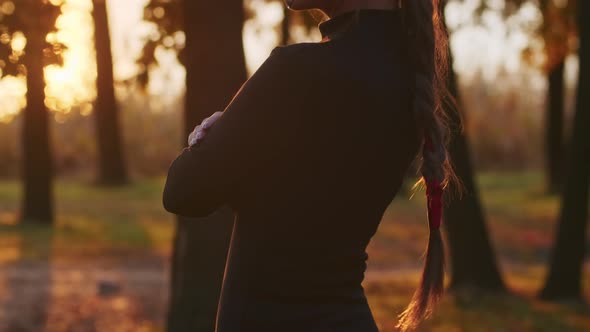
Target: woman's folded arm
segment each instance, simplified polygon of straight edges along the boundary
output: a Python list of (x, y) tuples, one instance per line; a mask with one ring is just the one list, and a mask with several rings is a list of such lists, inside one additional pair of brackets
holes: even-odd
[(202, 217), (210, 214), (223, 204), (230, 203), (232, 197), (243, 189), (244, 180), (255, 173), (256, 169), (269, 162), (279, 149), (288, 145), (289, 140), (294, 139), (293, 111), (297, 98), (303, 97), (296, 90), (303, 85), (304, 76), (293, 65), (293, 57), (281, 48), (275, 48), (269, 57), (243, 86), (226, 108), (221, 116), (208, 131), (205, 137), (196, 145), (183, 149), (181, 153), (172, 163), (169, 169), (163, 195), (163, 205), (167, 211), (189, 217)]

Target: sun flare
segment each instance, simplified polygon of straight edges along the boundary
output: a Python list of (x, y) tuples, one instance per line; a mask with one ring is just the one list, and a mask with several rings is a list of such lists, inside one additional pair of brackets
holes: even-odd
[(94, 83), (96, 79), (96, 68), (95, 53), (93, 43), (94, 30), (92, 22), (92, 0), (67, 0), (62, 6), (62, 14), (57, 20), (56, 24), (57, 32), (48, 36), (68, 46), (63, 55), (64, 61), (63, 66), (51, 65), (45, 68), (45, 78), (47, 83), (46, 94), (46, 106), (52, 111), (68, 113), (73, 107), (93, 100), (96, 95)]
[[(450, 1), (446, 8), (447, 24), (452, 31), (451, 42), (454, 59), (454, 67), (461, 81), (467, 82), (474, 79), (481, 79), (485, 81), (496, 81), (500, 72), (518, 75), (523, 74), (523, 52), (528, 36), (524, 30), (509, 25), (494, 10), (488, 10), (481, 24), (475, 24), (473, 17), (475, 9), (473, 1), (456, 1)], [(85, 114), (90, 114), (96, 94), (95, 83), (97, 74), (94, 45), (94, 28), (92, 18), (92, 0), (53, 0), (57, 3), (63, 2), (61, 15), (56, 22), (57, 31), (48, 35), (48, 40), (63, 43), (67, 48), (63, 53), (63, 66), (52, 65), (45, 68), (46, 90), (46, 106), (58, 116), (78, 109)], [(144, 37), (154, 27), (143, 21), (143, 9), (148, 0), (108, 0), (115, 81), (131, 80), (138, 71), (136, 60), (142, 51)], [(280, 23), (283, 14), (280, 2), (267, 2), (263, 0), (252, 0), (247, 2), (256, 16), (244, 24), (244, 48), (249, 69), (251, 73), (261, 64), (278, 41), (276, 25)], [(148, 92), (159, 100), (176, 100), (184, 91), (184, 70), (174, 54), (159, 53), (159, 65), (151, 70)], [(25, 105), (26, 85), (24, 79), (8, 76), (0, 80), (0, 121), (9, 122)], [(537, 22), (541, 17), (539, 10), (531, 4), (524, 7), (510, 20)], [(11, 44), (14, 50), (25, 50), (26, 38), (22, 34), (13, 36)], [(528, 72), (531, 81), (542, 87), (544, 83), (543, 73), (539, 70), (533, 73)], [(306, 41), (297, 37), (297, 27), (293, 27), (292, 36), (295, 41)], [(318, 35), (304, 37), (318, 40)]]
[[(96, 95), (94, 83), (96, 79), (96, 68), (95, 53), (93, 43), (94, 28), (92, 22), (92, 0), (65, 0), (62, 6), (62, 13), (56, 22), (57, 31), (48, 35), (47, 40), (63, 43), (67, 48), (63, 54), (63, 66), (53, 65), (45, 67), (46, 93), (45, 105), (51, 110), (56, 112), (67, 113), (75, 106), (82, 105), (92, 101)], [(25, 96), (26, 92), (26, 83), (24, 78), (9, 76), (0, 81), (0, 120), (6, 122), (11, 120), (26, 104)], [(21, 33), (16, 33), (11, 42), (11, 46), (15, 51), (24, 50), (26, 43), (26, 37)]]

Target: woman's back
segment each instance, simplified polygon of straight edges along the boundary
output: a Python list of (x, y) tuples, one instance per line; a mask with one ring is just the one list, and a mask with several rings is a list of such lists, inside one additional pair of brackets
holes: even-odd
[[(384, 212), (399, 188), (404, 175), (417, 152), (419, 142), (410, 105), (411, 91), (402, 26), (397, 13), (389, 11), (361, 11), (358, 26), (325, 43), (295, 45), (282, 48), (276, 56), (283, 56), (286, 66), (303, 73), (300, 80), (282, 81), (275, 84), (288, 84), (293, 95), (282, 101), (287, 120), (281, 130), (289, 139), (279, 142), (273, 151), (258, 151), (263, 154), (270, 154), (269, 159), (251, 178), (251, 182), (236, 203), (236, 221), (222, 298), (220, 318), (231, 321), (234, 296), (244, 299), (241, 305), (256, 310), (244, 315), (254, 322), (261, 313), (286, 325), (312, 323), (304, 313), (314, 316), (321, 313), (310, 310), (309, 303), (333, 311), (337, 317), (351, 317), (344, 304), (353, 304), (349, 309), (363, 309), (366, 304), (361, 284), (366, 266), (366, 246), (376, 230)], [(335, 18), (321, 25), (322, 33), (333, 33), (354, 18), (354, 13)], [(262, 303), (268, 303), (267, 311), (260, 308)], [(293, 331), (312, 331), (308, 328)], [(263, 125), (276, 126), (276, 122)]]
[(444, 257), (441, 231), (442, 195), (449, 182), (457, 182), (445, 146), (447, 130), (440, 101), (445, 99), (447, 43), (438, 0), (406, 1), (349, 1), (289, 0), (288, 5), (300, 9), (319, 8), (334, 18), (319, 26), (327, 42), (302, 44), (278, 48), (245, 84), (212, 127), (207, 126), (206, 138), (183, 150), (170, 167), (164, 191), (164, 206), (168, 211), (190, 217), (206, 216), (224, 204), (229, 204), (237, 213), (218, 315), (218, 332), (250, 331), (373, 332), (377, 330), (361, 285), (366, 265), (366, 246), (376, 230), (383, 213), (399, 188), (412, 159), (420, 149), (423, 162), (419, 169), (426, 187), (430, 233), (423, 272), (419, 287), (399, 323), (401, 330), (413, 329), (429, 313), (443, 293)]

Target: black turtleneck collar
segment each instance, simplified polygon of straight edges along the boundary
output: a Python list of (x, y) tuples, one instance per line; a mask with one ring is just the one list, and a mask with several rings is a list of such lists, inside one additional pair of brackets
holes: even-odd
[(375, 26), (384, 28), (393, 21), (393, 17), (398, 15), (399, 9), (383, 10), (385, 9), (361, 9), (359, 10), (346, 12), (340, 14), (320, 23), (318, 27), (321, 33), (323, 39), (328, 38), (332, 39), (336, 35), (351, 30), (354, 26), (371, 27)]
[(329, 19), (320, 23), (318, 26), (319, 29), (323, 38), (325, 38), (349, 29), (355, 20), (356, 11), (349, 11), (336, 16)]

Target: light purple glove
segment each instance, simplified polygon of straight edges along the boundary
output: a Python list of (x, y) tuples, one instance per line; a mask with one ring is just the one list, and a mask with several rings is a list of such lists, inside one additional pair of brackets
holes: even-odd
[(223, 112), (215, 112), (209, 117), (205, 119), (198, 125), (195, 128), (191, 133), (188, 138), (188, 145), (191, 146), (195, 145), (202, 140), (205, 136), (207, 132), (218, 119), (222, 116)]

